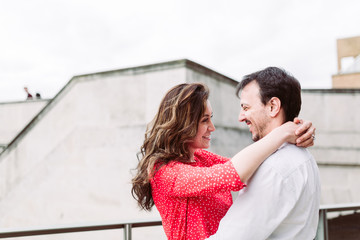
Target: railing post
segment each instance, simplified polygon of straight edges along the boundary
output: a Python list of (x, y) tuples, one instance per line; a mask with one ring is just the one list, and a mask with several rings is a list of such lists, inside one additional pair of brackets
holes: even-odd
[(325, 209), (321, 209), (319, 215), (319, 222), (317, 231), (316, 240), (328, 240), (328, 229), (327, 214), (327, 210)]
[(132, 228), (131, 224), (125, 224), (124, 231), (124, 240), (131, 240), (132, 238), (131, 234)]

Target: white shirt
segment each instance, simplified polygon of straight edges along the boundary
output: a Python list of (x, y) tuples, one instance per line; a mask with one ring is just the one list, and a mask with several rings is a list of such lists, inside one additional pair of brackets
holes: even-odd
[(318, 168), (314, 159), (307, 149), (297, 147), (291, 144), (284, 144), (262, 164), (247, 184), (246, 188), (240, 192), (237, 198), (220, 223), (217, 233), (208, 238), (210, 240), (263, 240), (268, 239), (275, 240), (311, 240), (315, 238), (318, 222), (320, 198), (320, 184)]

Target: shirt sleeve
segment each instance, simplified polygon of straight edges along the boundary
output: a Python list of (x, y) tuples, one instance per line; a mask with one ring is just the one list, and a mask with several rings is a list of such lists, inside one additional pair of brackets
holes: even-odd
[(281, 176), (273, 171), (269, 171), (269, 169), (260, 168), (251, 180), (247, 183), (248, 187), (239, 193), (237, 198), (225, 216), (221, 221), (217, 232), (208, 239), (211, 240), (240, 239), (244, 240), (263, 239), (267, 239), (272, 233), (282, 222), (291, 211), (296, 203), (296, 196), (292, 190), (289, 182)]
[(160, 169), (155, 175), (153, 179), (155, 184), (166, 191), (165, 194), (176, 197), (194, 197), (204, 195), (211, 195), (216, 192), (225, 191), (238, 191), (245, 186), (241, 181), (231, 161), (229, 161), (224, 164), (219, 164), (209, 167), (202, 167), (176, 162), (170, 163)]

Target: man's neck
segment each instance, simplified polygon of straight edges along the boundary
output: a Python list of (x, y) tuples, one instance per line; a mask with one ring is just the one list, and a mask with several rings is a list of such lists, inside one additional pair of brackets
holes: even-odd
[(266, 132), (265, 130), (266, 134), (265, 135), (269, 134), (271, 131), (280, 126), (284, 123), (282, 119), (280, 118), (273, 118), (267, 125)]

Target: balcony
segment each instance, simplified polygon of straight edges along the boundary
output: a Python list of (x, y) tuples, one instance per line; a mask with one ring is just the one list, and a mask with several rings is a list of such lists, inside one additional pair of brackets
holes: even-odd
[[(360, 217), (355, 214), (360, 208), (360, 202), (355, 204), (324, 205), (320, 207), (319, 216), (319, 222), (316, 240), (327, 240), (348, 239), (346, 240), (356, 239), (360, 234), (360, 225), (358, 221), (360, 221)], [(151, 219), (151, 220), (124, 222), (119, 222), (103, 224), (83, 225), (76, 226), (74, 225), (49, 228), (27, 229), (22, 229), (3, 231), (0, 232), (0, 238), (12, 238), (30, 236), (34, 236), (69, 233), (84, 232), (106, 230), (123, 229), (123, 240), (132, 240), (132, 228), (138, 228), (163, 225), (160, 219)], [(356, 221), (354, 225), (349, 228), (342, 228), (339, 230), (333, 225), (338, 222), (330, 222), (334, 220), (329, 220), (329, 214), (345, 214), (345, 216), (352, 216), (348, 214), (356, 215)], [(346, 234), (347, 238), (343, 238)], [(338, 230), (341, 233), (336, 233)]]

